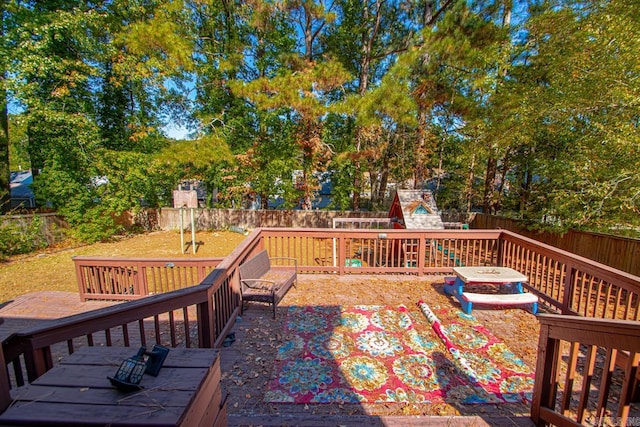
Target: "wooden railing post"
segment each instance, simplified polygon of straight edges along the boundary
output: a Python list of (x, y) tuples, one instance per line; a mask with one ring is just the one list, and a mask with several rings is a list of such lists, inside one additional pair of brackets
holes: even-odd
[(505, 241), (502, 232), (496, 241), (497, 248), (496, 261), (496, 262), (499, 267), (503, 266), (504, 260), (503, 261), (504, 251), (504, 247)]
[(339, 233), (338, 238), (338, 269), (339, 275), (343, 275), (346, 263), (346, 239), (344, 233)]
[[(11, 403), (10, 386), (9, 377), (7, 371), (3, 348), (0, 343), (0, 413), (4, 411)], [(0, 317), (0, 324), (4, 322)]]
[(87, 287), (84, 276), (82, 273), (82, 268), (76, 260), (74, 256), (73, 258), (75, 267), (77, 283), (78, 285), (79, 294), (81, 302), (86, 302), (86, 289)]
[(560, 341), (549, 337), (549, 325), (541, 325), (540, 330), (537, 361), (536, 372), (536, 379), (533, 392), (531, 408), (531, 419), (538, 425), (540, 425), (540, 415), (541, 407), (551, 407), (556, 398), (556, 388), (553, 384), (557, 376), (557, 365), (560, 349)]
[(48, 346), (36, 349), (33, 348), (33, 344), (29, 340), (28, 344), (29, 348), (24, 354), (28, 380), (29, 382), (33, 382), (47, 371), (53, 367), (53, 361), (50, 347)]
[(214, 314), (213, 299), (211, 291), (209, 291), (208, 294), (207, 301), (197, 305), (198, 319), (198, 327), (199, 347), (204, 348), (213, 348), (215, 340)]
[(136, 275), (135, 284), (134, 286), (137, 286), (139, 291), (141, 295), (145, 296), (149, 296), (149, 290), (147, 276), (147, 267), (144, 263), (140, 263), (137, 270), (138, 274)]
[(571, 314), (572, 312), (571, 308), (572, 304), (574, 288), (573, 286), (576, 270), (572, 264), (567, 263), (565, 266), (564, 289), (563, 295), (563, 299), (561, 302), (561, 306), (562, 314)]
[(424, 273), (425, 264), (427, 255), (426, 250), (426, 244), (427, 240), (424, 232), (420, 234), (418, 241), (418, 257), (417, 261), (418, 275), (422, 276)]

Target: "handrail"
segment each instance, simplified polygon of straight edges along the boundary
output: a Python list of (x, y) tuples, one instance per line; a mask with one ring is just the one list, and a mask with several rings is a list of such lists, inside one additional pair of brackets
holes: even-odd
[[(548, 423), (559, 426), (572, 426), (581, 425), (589, 415), (595, 419), (595, 425), (609, 424), (604, 422), (610, 393), (611, 381), (616, 363), (617, 355), (626, 352), (626, 362), (623, 368), (623, 378), (614, 425), (627, 425), (631, 400), (636, 383), (636, 379), (640, 357), (640, 322), (615, 320), (597, 319), (574, 316), (542, 314), (538, 316), (540, 331), (536, 375), (531, 413), (531, 417), (536, 424)], [(590, 386), (594, 383), (594, 370), (599, 353), (604, 353), (604, 364), (599, 380), (599, 394), (595, 409), (589, 401)], [(570, 350), (568, 358), (562, 351), (563, 343), (568, 343)], [(576, 389), (579, 385), (580, 390), (576, 399)], [(559, 377), (564, 371), (564, 381)], [(558, 400), (560, 400), (560, 408), (556, 409)]]
[(501, 265), (511, 267), (516, 269), (529, 277), (527, 287), (543, 298), (548, 305), (557, 309), (564, 314), (575, 314), (587, 317), (626, 320), (640, 320), (640, 277), (616, 269), (509, 231), (503, 231), (501, 235), (502, 249), (500, 261)]
[[(173, 346), (182, 345), (191, 346), (191, 316), (195, 316), (199, 347), (220, 347), (239, 312), (239, 286), (237, 266), (261, 246), (260, 232), (256, 231), (245, 239), (237, 248), (197, 285), (187, 288), (147, 297), (49, 322), (29, 328), (14, 334), (3, 342), (4, 363), (13, 365), (14, 381), (17, 386), (24, 385), (24, 372), (29, 383), (55, 365), (51, 347), (66, 342), (68, 353), (72, 353), (78, 337), (86, 336), (88, 345), (94, 345), (94, 334), (103, 331), (105, 335), (104, 345), (114, 345), (112, 337), (116, 332), (121, 335), (122, 345), (129, 346), (133, 341), (128, 323), (138, 323), (139, 333), (136, 338), (144, 345), (148, 333), (145, 319), (149, 319), (157, 344), (162, 340), (161, 331), (163, 322), (168, 323), (170, 342), (161, 344)], [(177, 327), (176, 310), (180, 311), (185, 332), (184, 343), (179, 343), (176, 337)], [(5, 385), (10, 389), (10, 379), (3, 368), (0, 372), (0, 393)], [(116, 262), (128, 261), (123, 258)], [(121, 332), (113, 329), (121, 327)], [(167, 320), (160, 320), (161, 315)]]
[(224, 258), (219, 257), (213, 258), (134, 258), (112, 257), (76, 256), (73, 260), (75, 267), (79, 293), (81, 301), (92, 299), (133, 300), (146, 296), (180, 289), (200, 283)]

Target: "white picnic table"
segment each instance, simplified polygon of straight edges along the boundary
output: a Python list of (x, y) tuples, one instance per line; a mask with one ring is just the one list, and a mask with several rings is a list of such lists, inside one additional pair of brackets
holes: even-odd
[[(511, 268), (505, 267), (477, 267), (454, 267), (455, 278), (446, 279), (444, 289), (445, 293), (454, 296), (460, 303), (463, 309), (467, 314), (471, 313), (474, 304), (506, 306), (517, 305), (531, 305), (531, 312), (536, 315), (538, 299), (533, 293), (524, 292), (522, 285), (528, 281), (527, 276)], [(497, 293), (493, 294), (466, 292), (464, 289), (466, 285), (483, 283), (499, 285), (507, 285), (514, 289), (515, 293)]]

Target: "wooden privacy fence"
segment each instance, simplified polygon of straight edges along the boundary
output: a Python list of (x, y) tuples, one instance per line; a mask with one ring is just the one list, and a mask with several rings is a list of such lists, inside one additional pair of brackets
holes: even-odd
[(129, 300), (181, 289), (201, 283), (208, 274), (221, 262), (223, 258), (162, 259), (116, 258), (78, 256), (73, 258), (81, 302), (90, 299)]
[[(208, 209), (198, 208), (193, 210), (196, 230), (219, 229), (226, 229), (233, 226), (243, 228), (253, 229), (271, 227), (304, 228), (332, 228), (332, 218), (387, 218), (387, 212), (359, 212), (286, 210), (254, 210), (232, 209)], [(180, 209), (170, 208), (163, 208), (159, 213), (159, 227), (163, 230), (180, 229)], [(191, 229), (190, 215), (186, 215), (184, 225), (187, 229)]]
[(555, 247), (590, 259), (640, 277), (640, 239), (636, 239), (583, 231), (570, 230), (563, 234), (547, 232), (531, 231), (525, 229), (521, 221), (513, 219), (482, 214), (475, 214), (470, 226), (475, 229), (504, 229)]

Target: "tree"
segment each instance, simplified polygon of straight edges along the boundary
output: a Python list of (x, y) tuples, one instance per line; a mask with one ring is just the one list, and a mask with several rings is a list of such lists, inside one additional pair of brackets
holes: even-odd
[(292, 23), (297, 26), (299, 31), (302, 35), (303, 41), (303, 56), (305, 60), (311, 62), (319, 58), (322, 54), (318, 45), (320, 37), (323, 33), (327, 31), (327, 24), (331, 24), (336, 18), (336, 13), (334, 9), (335, 2), (322, 0), (284, 0), (282, 6), (289, 13), (289, 17)]
[[(364, 98), (371, 87), (375, 87), (391, 64), (390, 58), (405, 50), (409, 46), (412, 34), (411, 21), (402, 4), (382, 0), (364, 1), (343, 0), (336, 2), (340, 11), (337, 24), (327, 31), (326, 42), (327, 50), (332, 52), (355, 78), (351, 86), (357, 97)], [(367, 160), (371, 158), (371, 154), (383, 152), (368, 144), (387, 143), (378, 137), (387, 132), (379, 133), (382, 129), (378, 120), (370, 123), (371, 129), (366, 129), (362, 127), (370, 118), (358, 117), (353, 132), (354, 145), (351, 157), (353, 163), (352, 210), (360, 210), (360, 194), (363, 188), (363, 170), (369, 167)], [(356, 116), (368, 110), (355, 110)], [(370, 172), (370, 178), (378, 175), (377, 170), (372, 176)], [(384, 103), (386, 98), (376, 98)]]
[(294, 139), (298, 149), (296, 156), (302, 175), (296, 185), (301, 195), (303, 209), (311, 209), (314, 191), (316, 186), (314, 173), (326, 170), (331, 150), (323, 141), (323, 117), (331, 111), (331, 106), (326, 102), (326, 98), (331, 92), (339, 89), (348, 80), (348, 74), (336, 61), (327, 60), (322, 62), (299, 62), (296, 69), (284, 71), (272, 78), (261, 78), (248, 83), (234, 82), (232, 88), (235, 93), (248, 99), (257, 105), (259, 109), (267, 111), (276, 111), (283, 108), (289, 110), (288, 115), (294, 126)]
[(10, 184), (9, 179), (10, 175), (9, 160), (9, 151), (10, 143), (9, 134), (8, 99), (6, 83), (8, 67), (8, 58), (10, 58), (10, 51), (8, 37), (8, 28), (9, 14), (5, 0), (0, 2), (0, 34), (1, 45), (0, 43), (0, 212), (7, 212), (10, 208)]
[(637, 52), (640, 47), (639, 5), (614, 1), (569, 2), (561, 6), (549, 5), (536, 9), (528, 24), (529, 36), (527, 41), (532, 53), (520, 72), (523, 84), (529, 88), (518, 101), (529, 107), (534, 119), (526, 121), (528, 134), (532, 136), (529, 150), (535, 150), (536, 162), (532, 171), (533, 179), (539, 189), (536, 193), (529, 192), (529, 197), (540, 202), (525, 207), (524, 215), (528, 217), (553, 219), (552, 224), (564, 228), (573, 226), (605, 229), (623, 224), (638, 224), (640, 185), (638, 177), (639, 158), (636, 154), (639, 141), (637, 132), (640, 83), (637, 66)]
[(17, 99), (22, 103), (26, 120), (30, 160), (35, 174), (34, 186), (39, 202), (56, 207), (86, 240), (103, 239), (117, 229), (113, 219), (127, 209), (136, 209), (144, 194), (133, 181), (118, 179), (116, 175), (136, 177), (135, 168), (146, 163), (143, 155), (161, 149), (166, 143), (159, 130), (161, 109), (168, 97), (166, 87), (167, 79), (190, 66), (190, 56), (183, 53), (191, 49), (181, 36), (181, 4), (153, 2), (142, 5), (125, 0), (113, 2), (100, 2), (90, 5), (81, 5), (74, 1), (19, 3), (18, 28), (13, 85)]

